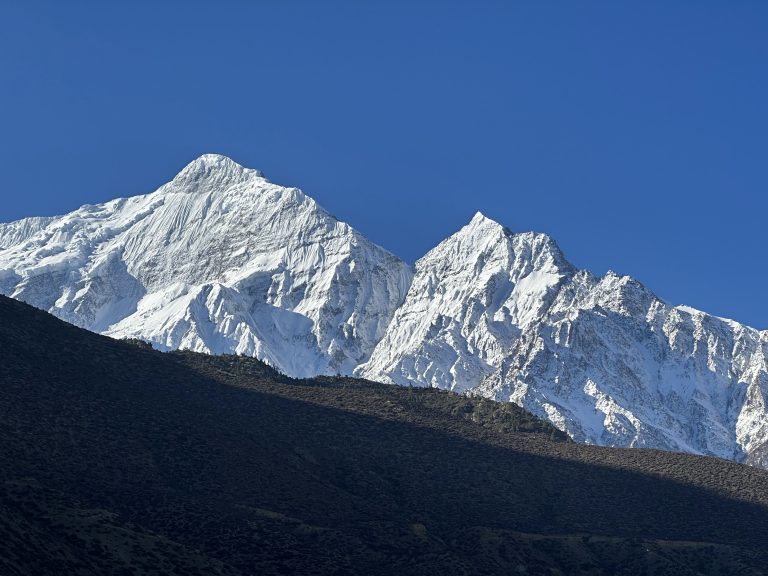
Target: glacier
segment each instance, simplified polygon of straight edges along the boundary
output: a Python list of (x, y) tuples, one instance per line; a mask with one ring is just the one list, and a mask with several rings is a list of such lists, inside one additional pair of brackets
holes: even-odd
[(402, 385), (436, 387), (517, 403), (567, 432), (576, 441), (610, 446), (647, 447), (707, 454), (768, 468), (768, 418), (766, 414), (768, 332), (663, 301), (634, 279), (609, 272), (600, 278), (569, 263), (553, 239), (539, 232), (515, 233), (481, 213), (411, 266), (333, 217), (298, 189), (282, 187), (223, 156), (208, 153), (190, 163), (175, 178), (152, 193), (81, 208), (65, 216), (31, 218), (0, 225), (0, 293), (28, 302), (78, 326), (114, 337), (141, 338), (161, 350), (186, 349), (213, 354), (232, 353), (255, 356), (294, 378), (337, 373)]

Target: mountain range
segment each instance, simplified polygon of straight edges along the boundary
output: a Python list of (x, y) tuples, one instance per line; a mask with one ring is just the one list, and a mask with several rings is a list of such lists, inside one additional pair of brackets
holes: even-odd
[(61, 217), (36, 217), (0, 225), (0, 292), (41, 308), (77, 326), (117, 338), (138, 338), (163, 351), (183, 349), (214, 354), (232, 353), (255, 357), (291, 377), (340, 374), (403, 385), (441, 388), (514, 403), (547, 420), (579, 442), (612, 446), (647, 447), (712, 455), (768, 468), (768, 333), (662, 300), (636, 280), (610, 272), (599, 278), (570, 264), (552, 238), (536, 232), (515, 233), (480, 213), (411, 266), (328, 213), (298, 189), (283, 187), (221, 155), (202, 155), (154, 193), (84, 207)]

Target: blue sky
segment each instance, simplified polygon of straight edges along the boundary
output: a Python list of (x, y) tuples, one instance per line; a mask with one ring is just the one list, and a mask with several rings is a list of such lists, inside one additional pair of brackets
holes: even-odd
[(599, 274), (609, 269), (636, 277), (664, 298), (768, 329), (766, 214), (768, 210), (768, 5), (764, 2), (449, 2), (193, 2), (44, 2), (8, 0), (0, 5), (0, 167), (3, 177), (0, 221), (69, 211), (82, 204), (153, 191), (201, 152), (218, 152), (263, 171), (274, 182), (299, 187), (375, 241), (412, 262), (480, 211), (517, 231), (536, 229), (553, 235), (573, 263)]

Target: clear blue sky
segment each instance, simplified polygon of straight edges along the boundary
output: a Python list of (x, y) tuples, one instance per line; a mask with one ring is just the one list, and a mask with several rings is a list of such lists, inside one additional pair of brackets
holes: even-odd
[(6, 0), (0, 6), (0, 162), (3, 180), (0, 222), (29, 215), (62, 213), (85, 204), (152, 191), (200, 153), (221, 152), (248, 166), (261, 169), (275, 183), (298, 186), (370, 238), (411, 262), (480, 211), (517, 231), (534, 229), (552, 234), (574, 264), (600, 274), (609, 269), (635, 276), (671, 303), (682, 303), (768, 329), (768, 198), (768, 3), (755, 1), (565, 2), (393, 2), (181, 2), (43, 2)]

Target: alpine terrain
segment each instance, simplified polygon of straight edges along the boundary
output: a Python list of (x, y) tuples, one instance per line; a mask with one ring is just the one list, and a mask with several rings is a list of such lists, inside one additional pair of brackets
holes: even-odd
[(544, 418), (580, 442), (616, 446), (649, 447), (714, 455), (768, 468), (768, 333), (659, 299), (636, 280), (609, 272), (603, 278), (573, 268), (552, 239), (541, 233), (514, 233), (481, 214), (418, 261), (414, 269), (333, 217), (297, 189), (280, 187), (223, 156), (203, 155), (154, 193), (87, 207), (57, 218), (31, 218), (0, 226), (0, 292), (36, 306), (78, 326), (112, 336), (144, 339), (160, 350), (185, 349), (216, 354), (235, 353), (256, 357), (293, 378), (336, 373), (403, 385), (432, 386), (515, 403)]
[(77, 326), (116, 337), (137, 337), (148, 341), (161, 350), (185, 349), (216, 354), (225, 352), (256, 356), (287, 374), (302, 376), (350, 371), (367, 358), (383, 334), (396, 307), (402, 302), (412, 276), (407, 264), (367, 240), (348, 225), (335, 219), (299, 190), (272, 185), (258, 171), (244, 168), (224, 156), (205, 154), (185, 167), (174, 179), (151, 194), (85, 207), (62, 217), (28, 219), (0, 226), (0, 291), (52, 313)]
[(418, 261), (409, 293), (368, 362), (356, 370), (360, 376), (394, 383), (441, 387), (514, 402), (555, 424), (578, 441), (611, 446), (641, 446), (715, 455), (766, 467), (767, 463), (768, 417), (765, 410), (768, 390), (768, 333), (683, 306), (674, 307), (662, 301), (636, 280), (610, 272), (600, 279), (569, 264), (551, 238), (537, 233), (515, 234), (481, 214)]

